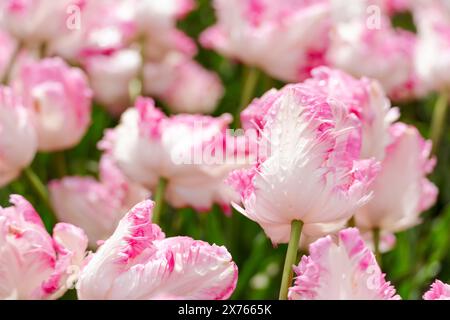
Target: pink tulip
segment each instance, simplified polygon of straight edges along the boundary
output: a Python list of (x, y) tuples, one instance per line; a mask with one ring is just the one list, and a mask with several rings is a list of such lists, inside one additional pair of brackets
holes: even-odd
[(395, 293), (395, 288), (385, 281), (385, 276), (380, 269), (373, 254), (365, 245), (357, 229), (349, 228), (340, 232), (336, 242), (329, 236), (320, 239), (310, 245), (310, 256), (303, 256), (298, 266), (293, 268), (296, 274), (294, 286), (289, 289), (289, 299), (296, 300), (393, 300), (400, 299)]
[(134, 5), (135, 11), (135, 20), (137, 24), (144, 43), (144, 53), (146, 58), (149, 62), (156, 63), (159, 61), (163, 61), (168, 53), (175, 51), (186, 55), (192, 57), (197, 51), (195, 42), (184, 33), (177, 28), (177, 22), (191, 11), (195, 6), (195, 0), (167, 0), (163, 1), (145, 0), (137, 0)]
[(436, 200), (438, 189), (425, 176), (432, 171), (436, 159), (429, 159), (431, 147), (431, 143), (423, 139), (416, 128), (402, 123), (395, 123), (390, 130), (393, 141), (387, 148), (385, 157), (381, 164), (381, 170), (371, 186), (373, 197), (366, 205), (358, 209), (355, 216), (357, 226), (362, 229), (369, 230), (376, 228), (387, 231), (396, 232), (412, 227), (420, 222), (420, 214), (432, 206)]
[(425, 293), (423, 297), (424, 300), (450, 300), (450, 285), (444, 283), (439, 280), (436, 280), (431, 286), (430, 290)]
[(66, 0), (57, 1), (49, 0), (2, 0), (0, 3), (0, 25), (7, 31), (15, 37), (29, 44), (36, 44), (53, 39), (59, 33), (66, 28), (66, 21), (68, 17), (67, 8), (76, 1)]
[(163, 1), (145, 0), (136, 0), (136, 19), (141, 30), (148, 32), (152, 32), (163, 29), (168, 28), (176, 27), (177, 20), (184, 17), (195, 8), (195, 0), (167, 0)]
[(332, 69), (325, 67), (313, 69), (311, 78), (306, 80), (305, 83), (320, 89), (324, 94), (339, 100), (347, 105), (354, 114), (361, 120), (362, 128), (362, 138), (361, 157), (366, 158), (374, 157), (378, 160), (383, 160), (385, 153), (385, 148), (391, 143), (391, 137), (389, 131), (389, 127), (399, 116), (398, 108), (391, 108), (391, 104), (389, 100), (378, 82), (367, 78), (356, 79), (345, 73), (336, 69)]
[(126, 0), (95, 0), (93, 1), (81, 1), (78, 5), (78, 14), (71, 12), (71, 15), (67, 14), (67, 26), (55, 37), (48, 43), (48, 51), (52, 54), (60, 56), (68, 60), (79, 62), (84, 62), (84, 59), (92, 56), (103, 55), (110, 55), (118, 50), (123, 49), (137, 36), (138, 31), (138, 27), (135, 21), (135, 10), (134, 1)]
[(112, 160), (107, 156), (103, 156), (100, 162), (100, 182), (90, 177), (66, 177), (57, 181), (53, 181), (49, 184), (50, 198), (57, 217), (62, 221), (70, 223), (83, 228), (88, 236), (90, 246), (95, 248), (99, 241), (106, 240), (114, 231), (119, 221), (129, 209), (130, 209), (137, 203), (149, 197), (150, 193), (138, 185), (130, 182), (116, 166)]
[(217, 118), (199, 115), (187, 115), (183, 114), (168, 117), (155, 107), (152, 99), (138, 98), (135, 107), (128, 110), (122, 115), (120, 124), (111, 132), (107, 134), (102, 144), (128, 178), (155, 192), (159, 178), (164, 178), (168, 181), (165, 194), (168, 202), (176, 208), (190, 206), (200, 211), (208, 211), (215, 202), (230, 211), (230, 202), (238, 200), (237, 194), (223, 181), (232, 170), (244, 167), (250, 158), (246, 149), (238, 150), (242, 145), (226, 134), (227, 127), (231, 121), (231, 116), (225, 114)]
[(33, 110), (35, 124), (37, 129), (40, 151), (54, 151), (70, 148), (77, 145), (86, 132), (90, 123), (91, 101), (92, 94), (84, 74), (80, 69), (69, 67), (61, 58), (50, 58), (35, 62), (25, 63), (15, 83), (19, 91), (23, 95), (26, 105)]
[(335, 20), (333, 30), (331, 34), (331, 41), (327, 56), (330, 64), (351, 74), (358, 77), (365, 76), (378, 80), (392, 99), (405, 99), (420, 96), (425, 93), (423, 86), (415, 72), (414, 63), (414, 55), (416, 44), (416, 35), (407, 31), (394, 29), (386, 16), (382, 15), (379, 22), (370, 23), (365, 8), (360, 15), (345, 16), (338, 7), (339, 12)]
[(85, 64), (86, 68), (94, 94), (94, 99), (107, 108), (110, 113), (115, 116), (119, 116), (126, 108), (130, 103), (130, 82), (138, 77), (142, 63), (142, 59), (140, 55), (136, 50), (128, 49), (124, 49), (115, 52), (110, 55), (95, 55), (86, 59)]
[(324, 95), (319, 88), (306, 84), (287, 85), (279, 91), (272, 89), (261, 98), (255, 100), (250, 108), (257, 110), (256, 105), (260, 105), (259, 114), (254, 111), (254, 121), (247, 117), (247, 125), (254, 123), (260, 130), (258, 162), (251, 168), (233, 172), (228, 180), (240, 194), (243, 205), (239, 210), (250, 219), (260, 224), (273, 243), (285, 243), (289, 241), (290, 227), (292, 220), (301, 220), (304, 225), (302, 233), (310, 234), (314, 225), (331, 223), (350, 218), (354, 210), (364, 204), (370, 198), (368, 188), (378, 169), (377, 163), (373, 160), (360, 159), (361, 146), (360, 122), (346, 105), (330, 96)]
[(215, 0), (213, 4), (216, 12), (217, 23), (205, 31), (201, 36), (200, 41), (204, 47), (213, 49), (228, 57), (236, 59), (248, 65), (259, 67), (273, 77), (286, 81), (298, 81), (308, 76), (311, 69), (315, 67), (326, 63), (325, 54), (328, 42), (329, 20), (329, 2), (325, 0), (301, 1), (281, 0), (277, 1), (263, 0)]
[(60, 223), (55, 226), (53, 232), (53, 237), (48, 234), (39, 216), (31, 205), (23, 197), (13, 194), (10, 199), (13, 206), (6, 208), (0, 208), (0, 299), (57, 299), (64, 293), (76, 278), (84, 257), (85, 250), (87, 246), (87, 238), (82, 230), (69, 224)]
[(92, 255), (80, 274), (79, 281), (78, 295), (79, 299), (138, 299), (142, 300), (159, 299), (226, 299), (233, 293), (237, 280), (237, 268), (226, 248), (213, 245), (186, 237), (176, 237), (166, 238), (159, 226), (151, 222), (152, 211), (154, 203), (148, 200), (138, 204), (122, 219), (113, 235)]
[(11, 181), (19, 175), (22, 169), (26, 168), (32, 161), (37, 150), (37, 138), (36, 134), (29, 111), (24, 107), (20, 98), (13, 93), (12, 89), (5, 87), (0, 87), (0, 187), (5, 185)]
[(180, 113), (212, 113), (217, 105), (218, 101), (223, 96), (223, 87), (219, 78), (215, 73), (207, 70), (190, 58), (177, 53), (171, 53), (162, 62), (154, 63), (147, 63), (144, 68), (144, 74), (145, 92), (151, 96), (159, 98), (164, 101), (173, 112)]
[(450, 89), (450, 76), (446, 70), (450, 67), (450, 6), (445, 7), (445, 1), (424, 1), (415, 7), (414, 14), (418, 31), (418, 42), (415, 59), (416, 68), (419, 76), (426, 85), (428, 89), (441, 91)]

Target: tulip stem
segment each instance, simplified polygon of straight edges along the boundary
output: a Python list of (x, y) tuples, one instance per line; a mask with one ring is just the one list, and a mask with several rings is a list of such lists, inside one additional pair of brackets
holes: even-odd
[(379, 228), (375, 228), (372, 232), (374, 232), (373, 233), (374, 253), (377, 261), (381, 269), (382, 262), (382, 259), (380, 249), (380, 230)]
[(61, 152), (55, 152), (54, 155), (54, 164), (56, 168), (57, 173), (59, 177), (60, 178), (64, 177), (67, 173), (67, 170), (65, 156), (64, 151), (59, 151)]
[(236, 127), (240, 127), (240, 114), (243, 109), (249, 104), (253, 97), (254, 92), (260, 76), (260, 72), (257, 68), (253, 67), (245, 67), (245, 73), (242, 90), (240, 104), (236, 112), (235, 117)]
[(293, 220), (291, 223), (291, 229), (290, 238), (284, 264), (282, 279), (279, 295), (279, 300), (287, 300), (288, 290), (291, 285), (293, 276), (293, 266), (296, 262), (299, 244), (300, 237), (303, 225), (303, 223), (299, 220)]
[(448, 93), (443, 91), (439, 94), (433, 111), (431, 129), (432, 151), (433, 154), (436, 154), (439, 147), (440, 141), (442, 137), (442, 133), (444, 132), (447, 114), (448, 106)]
[(152, 218), (153, 223), (158, 224), (160, 223), (160, 218), (162, 210), (164, 206), (164, 195), (167, 183), (166, 179), (165, 179), (161, 177), (159, 180), (156, 191), (154, 196), (155, 206), (153, 210), (153, 220)]
[(48, 214), (44, 220), (47, 225), (53, 226), (56, 221), (53, 213), (53, 209), (50, 202), (48, 194), (47, 189), (38, 176), (31, 167), (28, 167), (23, 170), (23, 174), (26, 179), (35, 191), (48, 210)]

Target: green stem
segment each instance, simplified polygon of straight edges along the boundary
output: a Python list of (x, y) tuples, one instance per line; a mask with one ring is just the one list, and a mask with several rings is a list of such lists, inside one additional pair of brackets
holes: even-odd
[(265, 92), (275, 87), (275, 82), (273, 78), (266, 74), (264, 74), (263, 83), (264, 92)]
[(155, 194), (154, 198), (155, 204), (155, 206), (153, 210), (153, 220), (152, 218), (153, 223), (158, 224), (160, 223), (160, 218), (162, 210), (164, 206), (164, 195), (167, 183), (165, 179), (161, 177), (159, 180)]
[(288, 290), (291, 284), (293, 276), (293, 266), (296, 262), (300, 237), (303, 225), (301, 221), (297, 220), (293, 220), (291, 224), (291, 229), (290, 238), (284, 264), (281, 286), (279, 294), (279, 300), (287, 300)]
[(374, 232), (373, 233), (374, 253), (377, 261), (381, 269), (382, 263), (382, 259), (380, 249), (380, 230), (379, 228), (375, 228), (372, 232)]
[(442, 137), (442, 133), (444, 132), (447, 115), (448, 105), (448, 92), (441, 92), (438, 97), (433, 111), (431, 129), (432, 151), (433, 154), (436, 154), (439, 147), (440, 141)]
[(31, 186), (44, 204), (48, 209), (48, 215), (43, 220), (47, 222), (50, 225), (54, 225), (56, 219), (53, 213), (53, 209), (50, 202), (48, 194), (47, 189), (38, 176), (32, 169), (31, 167), (28, 167), (23, 170), (23, 174), (26, 179)]
[(240, 105), (236, 111), (235, 116), (236, 127), (240, 127), (240, 112), (249, 104), (253, 97), (254, 92), (260, 76), (260, 72), (257, 68), (253, 67), (246, 67), (246, 74), (244, 79), (242, 92), (241, 95)]
[(142, 80), (140, 76), (138, 76), (130, 81), (129, 84), (128, 90), (129, 92), (130, 102), (133, 103), (134, 103), (137, 98), (141, 95), (142, 91)]
[(67, 175), (67, 169), (65, 155), (64, 151), (59, 151), (61, 152), (55, 152), (54, 155), (54, 162), (56, 170), (57, 173), (59, 178), (61, 178)]

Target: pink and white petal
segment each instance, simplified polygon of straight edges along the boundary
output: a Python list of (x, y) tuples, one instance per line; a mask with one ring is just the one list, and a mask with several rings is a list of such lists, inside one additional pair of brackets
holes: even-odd
[(426, 292), (423, 296), (424, 301), (425, 300), (450, 300), (450, 285), (442, 282), (443, 281), (437, 280), (431, 285), (431, 286), (430, 290)]
[(91, 177), (66, 177), (58, 181), (53, 181), (49, 184), (50, 198), (56, 214), (60, 221), (67, 222), (83, 228), (89, 237), (90, 245), (95, 247), (96, 241), (105, 239), (111, 235), (120, 218), (116, 214), (121, 208), (121, 200), (118, 196), (120, 191), (115, 187), (115, 193)]
[(237, 267), (232, 260), (231, 256), (225, 248), (192, 239), (188, 237), (174, 237), (165, 239), (153, 241), (157, 251), (145, 264), (137, 264), (119, 276), (112, 291), (112, 299), (163, 299), (176, 297), (180, 299), (205, 299), (216, 300), (227, 299), (234, 291), (237, 281)]
[(54, 271), (50, 277), (41, 285), (41, 298), (50, 299), (56, 299), (62, 296), (69, 288), (68, 279), (74, 272), (76, 277), (81, 269), (88, 244), (88, 239), (83, 230), (70, 224), (64, 223), (57, 223), (53, 230), (53, 237), (55, 249), (58, 255)]
[(133, 266), (134, 262), (138, 261), (147, 255), (153, 253), (155, 249), (152, 241), (158, 239), (163, 239), (165, 236), (158, 225), (152, 224), (151, 219), (154, 202), (147, 200), (138, 204), (122, 219), (113, 235), (107, 240), (100, 247), (83, 269), (79, 278), (78, 298), (83, 299), (108, 299), (112, 293), (111, 291), (118, 276)]
[(294, 286), (289, 289), (289, 299), (295, 299), (312, 300), (321, 299), (325, 300), (330, 299), (372, 300), (399, 299), (399, 295), (395, 295), (395, 289), (385, 279), (372, 253), (366, 246), (361, 238), (358, 229), (350, 228), (340, 232), (338, 236), (338, 244), (334, 243), (330, 236), (319, 239), (310, 246), (310, 256), (304, 256), (298, 266), (293, 268), (297, 275)]

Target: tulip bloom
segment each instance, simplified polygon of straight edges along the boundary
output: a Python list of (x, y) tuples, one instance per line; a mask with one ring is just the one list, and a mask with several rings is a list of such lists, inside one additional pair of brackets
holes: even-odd
[(274, 244), (288, 242), (292, 220), (300, 220), (303, 224), (303, 233), (316, 235), (315, 225), (331, 223), (350, 218), (354, 210), (364, 204), (369, 198), (368, 186), (375, 176), (378, 166), (373, 160), (360, 160), (361, 144), (360, 123), (355, 115), (341, 102), (324, 94), (316, 87), (306, 84), (287, 85), (279, 91), (272, 90), (253, 102), (252, 108), (256, 111), (259, 104), (259, 113), (254, 113), (254, 120), (247, 118), (247, 123), (253, 123), (260, 127), (260, 147), (257, 163), (251, 168), (233, 172), (228, 180), (240, 194), (243, 205), (239, 210), (250, 219), (259, 223)]
[(107, 239), (114, 231), (119, 221), (129, 209), (130, 209), (137, 203), (149, 197), (149, 192), (137, 184), (130, 182), (116, 166), (112, 160), (107, 156), (103, 156), (100, 162), (100, 182), (90, 177), (64, 177), (63, 179), (50, 182), (49, 188), (52, 205), (59, 220), (70, 223), (83, 228), (88, 236), (90, 246), (95, 247), (99, 241)]
[(245, 64), (258, 67), (277, 79), (292, 82), (306, 78), (312, 68), (326, 63), (325, 54), (328, 42), (330, 4), (327, 0), (300, 1), (281, 0), (277, 1), (263, 0), (216, 0), (213, 2), (218, 22), (201, 35), (200, 41), (204, 47), (213, 49), (228, 57), (236, 59)]
[(450, 7), (446, 7), (444, 1), (423, 1), (420, 6), (418, 3), (414, 9), (414, 15), (418, 31), (418, 42), (415, 59), (416, 68), (419, 76), (423, 81), (428, 89), (440, 91), (448, 91), (450, 87), (450, 75), (446, 71), (450, 66), (450, 40), (449, 36), (450, 30)]
[(425, 293), (423, 297), (424, 300), (450, 300), (450, 285), (444, 283), (439, 280), (436, 280), (431, 286), (430, 290)]
[(180, 113), (212, 113), (223, 94), (223, 87), (219, 78), (216, 74), (205, 69), (193, 60), (178, 53), (171, 53), (162, 62), (154, 63), (147, 63), (144, 68), (144, 91), (151, 96), (157, 97), (164, 101), (173, 112)]
[(378, 160), (382, 160), (385, 155), (385, 149), (391, 142), (391, 138), (389, 129), (393, 122), (398, 119), (399, 115), (398, 108), (391, 108), (391, 104), (383, 89), (378, 81), (366, 78), (357, 79), (339, 70), (325, 67), (313, 69), (311, 78), (306, 80), (305, 83), (319, 89), (324, 94), (339, 100), (347, 105), (351, 112), (355, 114), (361, 122), (362, 135), (361, 158), (369, 158), (373, 157)]
[(294, 285), (289, 290), (289, 299), (297, 300), (396, 300), (400, 298), (395, 292), (395, 288), (385, 281), (385, 276), (381, 271), (372, 253), (365, 245), (357, 229), (349, 228), (339, 232), (337, 243), (329, 236), (320, 239), (310, 245), (310, 256), (303, 256), (298, 266), (294, 268), (296, 276)]
[(28, 1), (6, 0), (0, 1), (0, 26), (10, 33), (16, 38), (28, 43), (35, 45), (41, 42), (51, 40), (66, 28), (67, 13), (67, 9), (73, 1), (69, 0), (62, 0), (56, 2), (52, 0), (32, 0)]
[[(412, 98), (424, 95), (425, 91), (421, 82), (415, 71), (414, 64), (414, 54), (417, 40), (415, 34), (407, 31), (394, 29), (391, 25), (388, 17), (382, 15), (373, 25), (369, 25), (367, 14), (364, 9), (361, 14), (352, 15), (348, 17), (341, 12), (342, 7), (338, 7), (331, 37), (329, 50), (327, 52), (327, 58), (330, 64), (351, 74), (359, 77), (364, 76), (378, 80), (391, 98), (398, 100)], [(349, 7), (345, 1), (345, 6)]]
[(136, 8), (136, 19), (141, 29), (148, 32), (159, 30), (170, 27), (175, 27), (178, 20), (184, 17), (195, 8), (195, 0), (166, 0), (162, 2), (153, 0), (140, 0), (135, 4)]
[(147, 61), (154, 63), (165, 60), (166, 55), (174, 51), (185, 55), (191, 58), (197, 51), (195, 41), (177, 28), (177, 22), (188, 14), (195, 6), (195, 0), (167, 0), (163, 1), (145, 0), (140, 0), (133, 4), (135, 15), (135, 19), (140, 33), (143, 37), (144, 45), (144, 54)]
[(37, 138), (29, 110), (23, 106), (21, 99), (8, 87), (0, 87), (0, 186), (3, 186), (11, 181), (19, 175), (22, 169), (26, 168), (32, 161), (37, 150)]
[(373, 197), (367, 204), (356, 211), (355, 217), (356, 225), (363, 230), (369, 230), (378, 229), (391, 232), (399, 232), (420, 223), (420, 214), (432, 206), (436, 200), (438, 189), (426, 177), (433, 169), (436, 160), (429, 158), (432, 143), (423, 139), (416, 128), (402, 123), (396, 123), (389, 129), (393, 141), (387, 148), (385, 157), (381, 164), (381, 170), (371, 186)]
[(58, 299), (72, 285), (71, 278), (75, 279), (82, 263), (87, 245), (87, 238), (82, 230), (69, 224), (59, 223), (53, 228), (53, 237), (48, 234), (39, 216), (31, 205), (23, 197), (16, 195), (11, 195), (10, 202), (14, 205), (6, 208), (0, 208), (0, 299)]
[(159, 226), (151, 222), (153, 202), (148, 200), (138, 204), (122, 219), (113, 235), (88, 260), (79, 277), (78, 299), (138, 299), (142, 300), (159, 299), (226, 299), (233, 293), (237, 280), (237, 268), (226, 248), (213, 245), (186, 237), (176, 237), (166, 238)]
[(113, 116), (119, 116), (126, 108), (130, 103), (130, 83), (133, 79), (137, 78), (142, 66), (142, 58), (137, 50), (127, 49), (117, 51), (110, 55), (95, 55), (86, 59), (84, 63), (88, 74), (94, 95), (95, 100), (104, 106)]
[(77, 7), (75, 2), (66, 8), (66, 25), (48, 44), (48, 50), (51, 54), (60, 56), (67, 60), (78, 62), (84, 62), (84, 59), (92, 56), (103, 55), (111, 55), (117, 51), (125, 48), (133, 38), (137, 36), (138, 29), (135, 20), (135, 1), (123, 0), (97, 0), (95, 1), (81, 1)]
[(35, 62), (24, 63), (18, 78), (14, 80), (18, 90), (24, 97), (24, 101), (28, 108), (33, 110), (33, 117), (38, 135), (39, 151), (55, 151), (70, 148), (77, 145), (87, 130), (90, 123), (91, 101), (92, 93), (84, 74), (80, 69), (69, 67), (61, 58), (50, 58)]
[(234, 138), (227, 135), (226, 131), (231, 118), (227, 113), (217, 118), (198, 115), (177, 115), (168, 117), (155, 107), (152, 99), (138, 98), (135, 107), (128, 110), (122, 115), (120, 124), (112, 131), (107, 134), (101, 145), (106, 150), (129, 179), (140, 184), (154, 192), (161, 178), (167, 179), (167, 185), (165, 193), (166, 200), (175, 207), (191, 206), (200, 211), (208, 211), (214, 203), (220, 204), (226, 211), (230, 211), (230, 201), (237, 200), (237, 194), (223, 181), (232, 170), (244, 167), (248, 158), (247, 150), (238, 150), (241, 144), (235, 143)]

